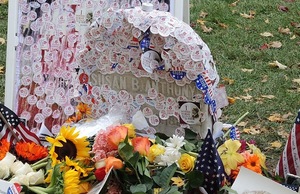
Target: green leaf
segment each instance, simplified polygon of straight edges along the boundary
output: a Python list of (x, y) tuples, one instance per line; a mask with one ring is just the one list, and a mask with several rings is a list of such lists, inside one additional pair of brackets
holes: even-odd
[(187, 187), (193, 188), (197, 188), (201, 186), (202, 186), (204, 179), (204, 178), (203, 174), (199, 171), (193, 171), (187, 174), (186, 175), (186, 176), (189, 181)]
[(137, 184), (139, 185), (134, 185), (130, 186), (130, 189), (131, 193), (146, 193), (147, 192), (147, 188), (145, 184)]
[(195, 144), (191, 143), (187, 141), (184, 141), (185, 143), (184, 147), (187, 152), (190, 152), (194, 150), (195, 148), (196, 150), (196, 148)]
[(178, 191), (178, 187), (174, 186), (170, 187), (169, 185), (166, 189), (165, 187), (161, 192), (158, 193), (161, 194), (180, 194), (183, 193)]
[(160, 138), (161, 139), (166, 140), (170, 138), (166, 135), (167, 134), (162, 133), (155, 133), (155, 136)]
[(132, 167), (136, 169), (138, 163), (140, 158), (141, 158), (139, 153), (137, 152), (133, 152), (135, 153), (131, 156), (132, 157), (128, 159), (128, 161), (132, 166)]
[(197, 139), (197, 133), (196, 133), (191, 130), (187, 128), (185, 128), (185, 138), (183, 139), (189, 140), (193, 140)]
[(129, 143), (121, 142), (118, 147), (118, 151), (122, 159), (126, 160), (127, 161), (132, 157), (134, 152), (133, 153), (133, 148)]
[(168, 186), (169, 186), (170, 181), (171, 179), (174, 175), (176, 171), (177, 167), (177, 166), (174, 162), (173, 164), (167, 167), (163, 170), (159, 176), (159, 178), (158, 182), (156, 181), (155, 181), (160, 187), (164, 188)]
[(138, 163), (137, 165), (137, 169), (139, 174), (142, 175), (144, 174), (144, 169), (142, 163)]
[[(238, 194), (236, 191), (227, 186), (223, 186), (220, 190), (221, 191), (227, 191), (228, 193), (237, 194)], [(225, 192), (220, 192), (223, 193)]]

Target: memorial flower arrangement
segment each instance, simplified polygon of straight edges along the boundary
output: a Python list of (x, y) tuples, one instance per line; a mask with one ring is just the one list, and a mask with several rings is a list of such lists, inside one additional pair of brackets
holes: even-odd
[[(117, 123), (104, 127), (99, 127), (95, 136), (87, 137), (80, 133), (72, 123), (66, 122), (55, 137), (46, 137), (50, 146), (44, 147), (31, 142), (18, 142), (12, 150), (9, 142), (4, 139), (0, 140), (0, 178), (21, 184), (24, 192), (41, 194), (50, 193), (157, 193), (200, 193), (201, 188), (211, 193), (217, 193), (223, 187), (223, 192), (227, 191), (238, 174), (241, 165), (258, 173), (262, 173), (262, 168), (266, 168), (265, 164), (266, 156), (251, 142), (229, 139), (220, 144), (217, 149), (215, 140), (213, 140), (210, 131), (204, 141), (199, 138), (196, 133), (188, 129), (185, 130), (185, 136), (173, 135), (169, 137), (163, 134), (158, 133), (154, 135), (144, 134), (136, 130), (133, 124), (123, 124)], [(81, 106), (83, 114), (89, 109), (85, 106)], [(215, 184), (208, 184), (211, 180)], [(72, 122), (78, 124), (78, 120)], [(219, 153), (220, 158), (216, 157)]]

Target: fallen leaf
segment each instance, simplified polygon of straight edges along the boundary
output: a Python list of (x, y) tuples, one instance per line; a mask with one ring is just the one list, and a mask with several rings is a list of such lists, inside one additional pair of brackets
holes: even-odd
[(291, 22), (291, 24), (293, 27), (300, 28), (300, 23), (296, 22)]
[(250, 72), (250, 74), (253, 70), (254, 69), (250, 69), (242, 68), (241, 71), (246, 72)]
[(0, 38), (0, 45), (1, 45), (5, 44), (6, 40), (4, 38)]
[(228, 25), (227, 25), (223, 23), (218, 23), (218, 24), (220, 27), (225, 29), (228, 28)]
[(282, 128), (278, 130), (277, 133), (278, 135), (285, 139), (289, 137), (289, 133), (287, 132)]
[(4, 70), (4, 66), (0, 66), (0, 74), (4, 74), (5, 73)]
[(239, 14), (244, 18), (251, 19), (255, 18), (254, 17), (254, 15), (242, 13)]
[(236, 4), (240, 1), (238, 0), (230, 4), (229, 5), (229, 6), (234, 7), (238, 5)]
[(227, 77), (224, 77), (222, 78), (223, 82), (224, 82), (229, 85), (233, 84), (234, 82), (234, 80)]
[(269, 32), (264, 32), (259, 34), (262, 36), (267, 37), (273, 37), (273, 34)]
[(276, 97), (273, 95), (261, 95), (262, 98), (272, 99)]
[(269, 19), (267, 17), (267, 20), (266, 18), (264, 22), (268, 24), (270, 23)]
[(243, 92), (247, 93), (253, 90), (252, 88), (247, 88), (242, 90), (245, 91)]
[(282, 117), (279, 113), (276, 113), (272, 114), (272, 115), (268, 117), (268, 120), (272, 122), (276, 122), (281, 123), (285, 121), (286, 119)]
[(198, 19), (197, 22), (198, 24), (203, 25), (204, 25), (206, 21), (201, 19)]
[(300, 79), (293, 79), (292, 81), (300, 85)]
[(290, 111), (289, 113), (282, 115), (283, 120), (284, 119), (288, 119), (289, 116), (293, 116), (293, 115)]
[(201, 28), (204, 33), (210, 33), (213, 29), (204, 25), (201, 25)]
[(268, 81), (268, 76), (266, 75), (264, 75), (261, 81), (262, 82), (264, 83)]
[(278, 5), (278, 10), (281, 11), (285, 12), (289, 11), (289, 8), (286, 6), (284, 6), (280, 5), (279, 7)]
[(227, 97), (229, 104), (234, 104), (236, 100), (235, 98), (231, 97)]
[(240, 127), (244, 127), (249, 123), (244, 121), (243, 121), (239, 123), (236, 125)]
[(280, 69), (287, 69), (287, 66), (286, 66), (282, 64), (277, 61), (275, 61), (268, 64), (272, 67), (278, 67)]
[(209, 13), (205, 12), (201, 11), (199, 15), (200, 18), (205, 18), (208, 14)]
[(291, 34), (291, 32), (289, 28), (285, 28), (279, 27), (278, 30), (281, 34)]
[(247, 93), (247, 95), (245, 96), (240, 96), (240, 98), (246, 101), (247, 103), (247, 101), (251, 101), (253, 97)]
[(260, 50), (265, 50), (269, 48), (269, 45), (267, 43), (263, 44), (260, 48)]
[(280, 148), (282, 145), (283, 144), (279, 141), (276, 141), (269, 143), (270, 144), (272, 148)]
[(249, 127), (251, 128), (244, 128), (243, 131), (245, 133), (253, 135), (260, 134), (261, 132), (259, 129), (253, 126)]
[(269, 45), (268, 43), (269, 47), (276, 48), (281, 48), (282, 47), (282, 43), (279, 41), (272, 41), (274, 42), (270, 42)]
[(294, 35), (290, 37), (290, 40), (292, 40), (296, 38), (296, 35)]

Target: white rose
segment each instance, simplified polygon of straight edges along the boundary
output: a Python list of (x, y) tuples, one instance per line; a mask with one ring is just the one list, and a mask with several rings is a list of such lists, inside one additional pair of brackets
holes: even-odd
[(16, 159), (16, 156), (15, 156), (9, 152), (7, 152), (5, 157), (0, 161), (0, 166), (5, 165), (9, 167), (13, 164)]
[(14, 183), (19, 183), (20, 185), (24, 185), (29, 186), (29, 180), (27, 176), (23, 174), (16, 176), (12, 178), (9, 182)]
[(10, 176), (9, 167), (6, 165), (0, 165), (0, 179), (5, 179), (9, 177)]
[(15, 171), (15, 175), (17, 176), (18, 175), (25, 175), (29, 173), (29, 172), (33, 172), (33, 170), (29, 164), (27, 163), (25, 163), (22, 167)]
[(20, 161), (18, 160), (19, 161), (15, 161), (10, 167), (10, 169), (11, 173), (16, 174), (17, 169), (18, 170), (22, 167), (23, 167), (24, 164)]
[(35, 172), (29, 172), (26, 176), (28, 177), (29, 181), (29, 185), (38, 185), (44, 183), (44, 172), (41, 168), (39, 171)]

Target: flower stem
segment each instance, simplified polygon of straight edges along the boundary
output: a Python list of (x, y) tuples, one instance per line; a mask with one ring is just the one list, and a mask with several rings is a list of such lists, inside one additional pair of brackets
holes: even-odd
[(35, 170), (45, 167), (48, 163), (49, 162), (44, 162), (42, 163), (37, 164), (31, 167), (33, 168), (31, 169)]
[(32, 166), (30, 167), (34, 167), (36, 165), (41, 164), (39, 163), (43, 163), (47, 161), (48, 161), (49, 157), (46, 157), (42, 159), (30, 165)]
[(52, 187), (48, 188), (50, 187), (45, 188), (36, 186), (29, 186), (28, 189), (33, 192), (37, 194), (49, 194), (54, 193), (55, 189), (55, 187)]
[[(250, 112), (247, 112), (243, 114), (233, 125), (234, 128), (239, 122), (240, 124), (241, 120), (245, 118), (249, 113)], [(230, 131), (229, 129), (223, 136), (224, 139), (226, 136), (229, 136), (227, 135), (231, 132)]]

